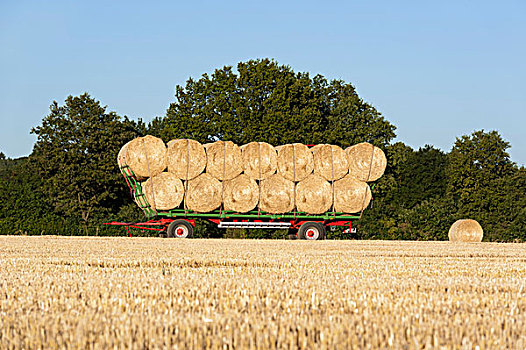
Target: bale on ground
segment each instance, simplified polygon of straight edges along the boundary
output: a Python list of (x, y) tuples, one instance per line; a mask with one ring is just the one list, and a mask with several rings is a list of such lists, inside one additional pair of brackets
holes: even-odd
[(336, 212), (349, 213), (355, 213), (360, 212), (368, 206), (372, 197), (369, 185), (365, 182), (356, 179), (349, 175), (348, 175), (343, 178), (334, 182), (334, 208)]
[(242, 151), (244, 173), (254, 179), (261, 180), (268, 177), (276, 172), (277, 164), (277, 152), (273, 146), (264, 142), (251, 142), (240, 147)]
[(349, 174), (353, 177), (361, 181), (374, 181), (380, 178), (386, 169), (387, 161), (385, 154), (381, 149), (367, 142), (363, 142), (349, 147), (344, 151), (348, 154), (349, 168)]
[(278, 214), (290, 212), (294, 209), (294, 183), (291, 181), (284, 178), (278, 174), (274, 174), (260, 182), (261, 190), (260, 188), (261, 194), (259, 208), (264, 211), (269, 213)]
[(481, 226), (477, 221), (470, 219), (461, 219), (452, 224), (450, 228), (448, 233), (449, 241), (456, 242), (481, 242), (483, 237), (483, 230)]
[(237, 145), (230, 141), (219, 141), (204, 145), (206, 150), (207, 162), (206, 172), (217, 179), (222, 180), (227, 180), (232, 179), (239, 175), (243, 170), (243, 160), (240, 148)]
[(188, 180), (185, 201), (186, 208), (193, 211), (204, 213), (212, 211), (218, 208), (221, 204), (222, 196), (221, 198), (222, 184), (217, 179), (206, 173), (202, 173), (194, 179)]
[(178, 140), (173, 140), (168, 143), (167, 158), (168, 171), (172, 173), (177, 177), (183, 180), (188, 180), (196, 177), (204, 171), (206, 164), (206, 159), (207, 159), (204, 147), (197, 141), (189, 139), (176, 139)]
[(119, 153), (118, 160), (120, 166), (127, 165), (138, 178), (146, 178), (157, 175), (165, 170), (167, 165), (166, 154), (167, 149), (163, 141), (159, 138), (149, 135), (136, 138), (124, 145)]
[(168, 210), (173, 209), (179, 206), (184, 196), (184, 188), (181, 180), (171, 173), (167, 172), (163, 172), (147, 179), (142, 185), (147, 200), (151, 207), (156, 210)]
[(259, 195), (259, 187), (255, 180), (245, 174), (242, 174), (231, 180), (226, 180), (224, 184), (223, 203), (225, 211), (226, 210), (244, 213), (254, 209), (258, 203)]
[(278, 151), (277, 161), (278, 173), (286, 179), (293, 181), (300, 181), (304, 179), (313, 172), (314, 165), (312, 153), (308, 147), (299, 143), (294, 143), (281, 146)]
[(334, 145), (320, 145), (315, 147), (317, 148), (313, 151), (314, 163), (314, 173), (317, 174), (330, 181), (340, 179), (347, 175), (349, 168), (348, 158), (346, 152), (341, 147)]
[(296, 207), (298, 211), (310, 214), (320, 214), (328, 211), (332, 204), (332, 191), (330, 183), (319, 175), (312, 174), (296, 184)]

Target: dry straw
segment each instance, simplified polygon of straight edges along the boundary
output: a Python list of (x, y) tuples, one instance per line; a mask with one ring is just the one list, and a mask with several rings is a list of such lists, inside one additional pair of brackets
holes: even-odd
[(332, 204), (332, 193), (331, 186), (327, 180), (316, 174), (311, 174), (305, 179), (297, 183), (296, 188), (296, 207), (298, 211), (310, 214), (320, 214), (328, 211)]
[(349, 174), (360, 181), (374, 181), (380, 178), (384, 173), (387, 163), (386, 157), (383, 151), (379, 148), (369, 143), (365, 142), (348, 147), (345, 151), (347, 153), (349, 162)]
[(450, 241), (455, 242), (481, 242), (483, 237), (483, 230), (481, 226), (477, 221), (470, 219), (461, 219), (452, 224), (449, 230), (448, 235)]
[(314, 158), (314, 172), (329, 181), (343, 178), (348, 172), (349, 168), (348, 157), (341, 147), (334, 145), (319, 145), (312, 148), (311, 150)]
[(273, 146), (264, 142), (252, 142), (245, 145), (241, 146), (243, 161), (243, 165), (244, 173), (254, 179), (261, 180), (268, 177), (276, 172), (277, 164), (277, 152)]
[(179, 206), (184, 196), (184, 188), (181, 180), (171, 173), (167, 172), (163, 172), (146, 180), (142, 185), (149, 204), (156, 210), (168, 210), (173, 209)]
[(334, 208), (336, 212), (351, 213), (356, 213), (360, 212), (368, 206), (372, 196), (369, 186), (366, 182), (360, 181), (348, 175), (344, 177), (344, 178), (334, 182)]
[(185, 205), (190, 210), (203, 213), (212, 211), (218, 208), (221, 204), (221, 196), (222, 186), (220, 181), (206, 173), (203, 173), (195, 178), (188, 181), (187, 186), (186, 201)]
[(270, 213), (278, 214), (290, 212), (294, 209), (294, 183), (291, 181), (284, 178), (280, 174), (275, 174), (260, 182), (261, 194), (259, 208), (264, 211)]
[(204, 171), (207, 161), (206, 153), (204, 148), (198, 141), (186, 139), (176, 139), (178, 140), (173, 140), (168, 143), (167, 158), (168, 171), (172, 173), (180, 179), (188, 180), (196, 177)]
[(313, 156), (311, 150), (306, 146), (299, 143), (289, 144), (281, 146), (278, 150), (278, 156), (277, 161), (278, 169), (278, 173), (286, 179), (293, 181), (300, 181), (304, 179), (313, 172), (314, 165)]
[(225, 180), (233, 179), (241, 173), (243, 169), (243, 160), (241, 150), (237, 145), (230, 141), (219, 141), (204, 145), (206, 150), (207, 162), (206, 172), (217, 179), (222, 180), (227, 179)]
[(223, 204), (225, 210), (244, 213), (254, 209), (258, 203), (259, 190), (257, 182), (246, 174), (242, 174), (232, 180), (226, 180), (224, 185)]
[(146, 178), (157, 175), (165, 170), (167, 165), (166, 154), (166, 147), (163, 141), (156, 137), (149, 135), (148, 136), (136, 138), (123, 146), (119, 153), (118, 160), (120, 166), (128, 165), (130, 168), (138, 178)]
[(310, 149), (313, 154), (314, 155), (318, 150), (327, 145), (329, 144), (319, 144), (317, 145), (316, 145), (310, 148)]

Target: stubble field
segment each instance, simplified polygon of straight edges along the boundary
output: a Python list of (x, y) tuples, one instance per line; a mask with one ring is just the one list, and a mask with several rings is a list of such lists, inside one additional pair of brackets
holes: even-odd
[(524, 349), (526, 345), (526, 244), (453, 244), (445, 242), (332, 241), (184, 240), (149, 238), (0, 237), (0, 348), (138, 348), (288, 348), (391, 348), (398, 349), (437, 348)]

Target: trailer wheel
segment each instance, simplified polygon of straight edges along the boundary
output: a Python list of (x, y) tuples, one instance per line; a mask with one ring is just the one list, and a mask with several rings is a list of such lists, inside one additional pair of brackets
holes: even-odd
[(192, 238), (193, 236), (193, 227), (190, 223), (185, 220), (184, 220), (178, 219), (180, 220), (175, 220), (169, 224), (167, 231), (167, 234), (169, 238)]
[(299, 233), (299, 239), (316, 240), (321, 240), (325, 238), (326, 232), (324, 225), (314, 222), (306, 222), (300, 226)]

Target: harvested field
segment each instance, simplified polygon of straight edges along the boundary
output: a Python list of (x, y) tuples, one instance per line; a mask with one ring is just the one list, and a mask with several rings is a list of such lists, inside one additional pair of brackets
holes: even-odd
[(260, 348), (401, 348), (405, 349), (436, 348), (525, 349), (526, 341), (526, 244), (371, 241), (334, 241), (186, 240), (147, 238), (0, 237), (0, 348)]

